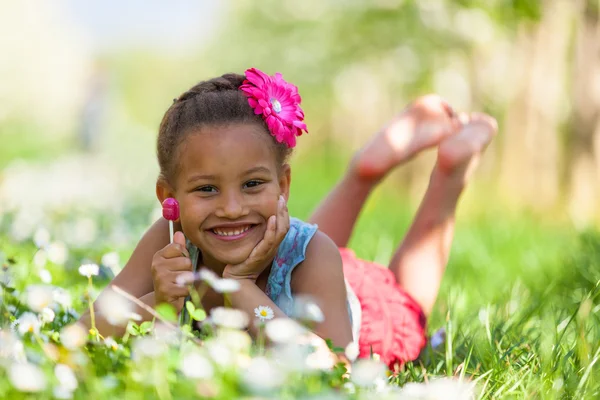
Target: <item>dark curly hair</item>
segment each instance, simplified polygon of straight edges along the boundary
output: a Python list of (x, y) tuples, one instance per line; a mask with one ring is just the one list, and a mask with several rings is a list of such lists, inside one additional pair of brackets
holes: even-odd
[(239, 89), (246, 77), (242, 75), (230, 73), (197, 84), (176, 99), (166, 112), (160, 124), (157, 142), (157, 156), (160, 168), (160, 177), (173, 185), (174, 181), (178, 146), (189, 132), (208, 126), (216, 126), (237, 123), (248, 123), (260, 125), (272, 139), (273, 144), (278, 163), (282, 165), (286, 162), (292, 150), (282, 143), (278, 143), (270, 133), (266, 124), (260, 115), (255, 115), (246, 97)]

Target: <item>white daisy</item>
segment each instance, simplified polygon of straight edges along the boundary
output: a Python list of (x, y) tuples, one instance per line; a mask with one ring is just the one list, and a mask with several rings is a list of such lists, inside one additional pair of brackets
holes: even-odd
[(303, 295), (298, 295), (300, 296), (295, 296), (293, 306), (293, 317), (299, 320), (309, 322), (316, 323), (320, 323), (324, 321), (324, 315), (322, 311), (315, 301), (311, 296)]
[(48, 285), (29, 285), (26, 289), (26, 300), (28, 307), (32, 310), (36, 312), (41, 312), (45, 308), (49, 307), (53, 304), (54, 300), (53, 293), (53, 287)]
[(314, 370), (324, 370), (322, 371), (330, 370), (335, 366), (336, 360), (334, 354), (327, 347), (323, 346), (319, 346), (311, 353), (306, 357), (306, 363), (308, 367)]
[(116, 275), (120, 270), (120, 259), (118, 253), (114, 252), (111, 252), (104, 254), (101, 259), (101, 263), (109, 268)]
[(38, 271), (38, 275), (42, 281), (43, 282), (47, 284), (51, 283), (52, 281), (52, 276), (50, 272), (46, 269), (41, 269)]
[(44, 390), (47, 385), (47, 380), (43, 371), (36, 365), (29, 363), (18, 363), (11, 366), (8, 372), (9, 379), (14, 387), (21, 392), (39, 392)]
[(236, 329), (244, 329), (248, 324), (248, 315), (243, 311), (231, 308), (220, 307), (216, 307), (211, 310), (211, 319), (213, 323), (219, 326), (227, 328)]
[(198, 278), (204, 281), (210, 285), (211, 286), (213, 286), (213, 283), (220, 279), (218, 275), (214, 272), (211, 270), (207, 268), (201, 268), (199, 272), (198, 273)]
[(55, 375), (59, 382), (61, 387), (68, 391), (74, 391), (78, 386), (78, 382), (74, 373), (72, 369), (68, 365), (62, 364), (57, 364), (54, 371)]
[(35, 253), (33, 260), (33, 264), (39, 269), (43, 268), (47, 265), (48, 257), (46, 251), (45, 251), (41, 249)]
[(208, 353), (211, 359), (219, 366), (223, 368), (229, 367), (234, 363), (235, 359), (235, 355), (231, 349), (227, 346), (220, 340), (213, 339), (205, 342), (204, 346)]
[(361, 359), (352, 365), (351, 381), (357, 386), (364, 387), (375, 385), (380, 378), (386, 378), (387, 366), (381, 362), (371, 359)]
[(43, 248), (49, 245), (50, 241), (50, 234), (47, 229), (43, 228), (45, 227), (41, 227), (36, 230), (36, 231), (33, 237), (34, 242), (37, 247), (39, 248)]
[(181, 359), (180, 369), (187, 378), (194, 379), (211, 379), (214, 374), (214, 369), (212, 363), (204, 356), (198, 352), (193, 352), (186, 355)]
[(60, 333), (60, 339), (64, 347), (70, 350), (74, 350), (78, 348), (83, 346), (86, 342), (88, 337), (88, 331), (81, 323), (75, 323), (62, 329)]
[(64, 243), (60, 242), (51, 243), (46, 249), (48, 260), (55, 264), (60, 265), (64, 264), (68, 258), (68, 249)]
[(221, 293), (230, 293), (239, 291), (240, 287), (240, 283), (236, 280), (232, 279), (218, 279), (213, 281), (211, 285), (216, 292)]
[(353, 362), (358, 358), (359, 354), (359, 347), (357, 342), (352, 341), (346, 346), (345, 350), (345, 354), (348, 359), (352, 362)]
[(99, 266), (96, 264), (91, 263), (87, 263), (80, 266), (78, 270), (80, 274), (89, 278), (92, 276), (97, 276), (99, 273)]
[(39, 334), (40, 329), (41, 325), (41, 321), (36, 314), (29, 312), (25, 312), (15, 321), (18, 327), (18, 330), (21, 335), (23, 335), (28, 332), (31, 332), (35, 334)]
[(222, 343), (235, 353), (249, 353), (252, 345), (252, 340), (248, 333), (240, 330), (223, 329), (218, 331), (216, 339)]
[(111, 289), (106, 291), (97, 299), (98, 306), (98, 310), (109, 323), (116, 326), (124, 326), (128, 323), (130, 319), (134, 319), (134, 307), (132, 303)]
[(49, 308), (45, 308), (41, 311), (40, 315), (40, 319), (42, 323), (50, 323), (54, 320), (55, 316), (55, 314), (53, 310)]
[(279, 387), (285, 382), (285, 376), (275, 363), (264, 357), (258, 357), (252, 359), (249, 365), (242, 373), (242, 381), (253, 393), (262, 393), (270, 391)]
[(70, 294), (65, 289), (61, 288), (55, 288), (53, 292), (53, 298), (56, 303), (60, 305), (64, 308), (70, 308), (72, 305), (72, 299)]
[(25, 361), (25, 356), (23, 343), (19, 339), (10, 329), (0, 329), (0, 359), (5, 358), (17, 361)]
[(272, 342), (279, 343), (290, 343), (295, 342), (298, 337), (306, 332), (306, 329), (294, 320), (289, 318), (279, 318), (268, 321), (265, 328), (265, 332), (267, 336)]
[(134, 341), (132, 348), (133, 352), (133, 359), (136, 361), (146, 358), (157, 358), (161, 356), (167, 352), (168, 347), (165, 343), (154, 338), (149, 336), (140, 337)]
[(476, 398), (476, 387), (475, 383), (452, 378), (441, 378), (432, 380), (427, 383), (409, 383), (404, 386), (400, 392), (401, 397), (414, 398), (428, 398), (435, 399), (442, 398), (452, 400), (468, 400)]
[(259, 321), (265, 321), (270, 320), (274, 318), (274, 313), (272, 309), (268, 306), (258, 306), (258, 307), (254, 309), (255, 316), (261, 320)]
[(118, 343), (111, 337), (109, 336), (110, 337), (106, 337), (104, 340), (105, 345), (113, 350), (117, 350), (119, 347)]

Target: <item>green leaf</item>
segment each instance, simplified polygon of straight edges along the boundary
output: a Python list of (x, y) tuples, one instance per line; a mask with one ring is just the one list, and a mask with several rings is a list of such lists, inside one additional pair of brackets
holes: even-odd
[(138, 325), (132, 322), (130, 322), (127, 326), (127, 328), (126, 329), (129, 334), (133, 336), (138, 336), (140, 332), (140, 330)]
[(140, 326), (139, 328), (140, 332), (144, 334), (147, 333), (152, 329), (152, 325), (153, 325), (152, 321), (144, 321)]
[(193, 319), (197, 321), (201, 321), (205, 320), (207, 316), (205, 311), (204, 310), (200, 308), (201, 309), (197, 309), (192, 313), (190, 313), (190, 315)]
[(191, 301), (187, 301), (185, 305), (188, 312), (191, 316), (193, 314), (195, 310), (195, 306), (194, 305)]
[(330, 350), (334, 350), (333, 349), (334, 346), (332, 341), (331, 339), (327, 339), (325, 340), (326, 344)]
[(161, 317), (170, 322), (176, 322), (177, 320), (177, 314), (175, 309), (171, 304), (165, 303), (161, 303), (163, 304), (158, 305), (155, 310)]

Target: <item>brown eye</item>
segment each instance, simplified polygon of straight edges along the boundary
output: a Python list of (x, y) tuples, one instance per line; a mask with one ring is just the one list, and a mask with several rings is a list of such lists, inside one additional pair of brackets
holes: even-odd
[(263, 183), (262, 181), (254, 180), (250, 180), (244, 184), (244, 188), (253, 188), (258, 186), (262, 184)]
[(213, 193), (217, 191), (215, 187), (213, 186), (201, 186), (196, 189), (196, 191), (208, 193)]

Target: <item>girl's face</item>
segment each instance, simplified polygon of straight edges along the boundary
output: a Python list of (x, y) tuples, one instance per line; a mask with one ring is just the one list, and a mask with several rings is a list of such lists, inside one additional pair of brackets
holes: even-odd
[(180, 220), (185, 236), (202, 251), (204, 263), (208, 266), (240, 263), (246, 260), (251, 252), (264, 236), (268, 218), (276, 214), (279, 195), (284, 195), (286, 202), (289, 194), (290, 176), (290, 165), (278, 165), (271, 139), (259, 126), (250, 124), (235, 124), (226, 126), (205, 127), (197, 132), (189, 133), (179, 147), (174, 192), (165, 191), (166, 197), (173, 196), (180, 203)]

